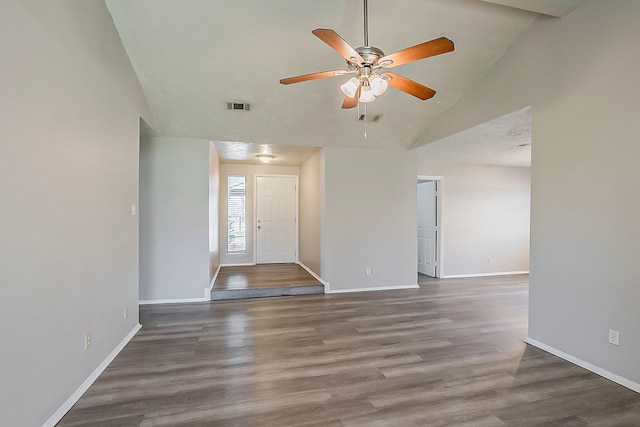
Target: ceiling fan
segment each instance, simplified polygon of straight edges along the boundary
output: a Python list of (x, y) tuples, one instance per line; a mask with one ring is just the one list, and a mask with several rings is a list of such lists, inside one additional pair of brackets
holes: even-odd
[(316, 29), (311, 32), (331, 47), (347, 61), (346, 69), (333, 70), (320, 72), (281, 79), (280, 83), (286, 85), (306, 81), (343, 75), (356, 74), (340, 87), (345, 96), (342, 108), (346, 109), (355, 107), (360, 102), (367, 103), (373, 101), (378, 96), (383, 94), (386, 90), (390, 86), (423, 100), (433, 97), (436, 92), (432, 89), (406, 78), (386, 70), (403, 64), (449, 52), (454, 50), (454, 43), (446, 37), (442, 37), (413, 46), (385, 56), (381, 49), (368, 45), (368, 13), (367, 0), (364, 0), (364, 46), (355, 49), (331, 29)]

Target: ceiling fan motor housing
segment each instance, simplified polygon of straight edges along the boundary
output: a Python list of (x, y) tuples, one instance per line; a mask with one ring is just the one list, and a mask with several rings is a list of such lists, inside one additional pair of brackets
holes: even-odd
[[(370, 66), (376, 65), (379, 59), (385, 56), (383, 51), (375, 47), (366, 46), (364, 47), (359, 47), (355, 49), (358, 54), (364, 59), (364, 63), (360, 65), (372, 65)], [(358, 63), (358, 61), (352, 58), (353, 62)]]

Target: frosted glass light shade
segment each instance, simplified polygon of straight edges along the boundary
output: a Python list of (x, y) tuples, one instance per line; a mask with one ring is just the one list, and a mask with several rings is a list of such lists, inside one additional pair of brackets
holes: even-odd
[(384, 79), (376, 75), (376, 76), (371, 77), (369, 80), (371, 87), (375, 96), (379, 96), (383, 94), (387, 89), (388, 88), (388, 84), (387, 80)]
[(369, 84), (364, 84), (361, 90), (359, 101), (363, 103), (366, 103), (371, 102), (375, 100), (375, 97), (374, 92), (372, 88)]
[(347, 97), (352, 98), (354, 97), (358, 88), (360, 84), (359, 78), (355, 77), (351, 77), (347, 82), (340, 86), (340, 87), (342, 91)]

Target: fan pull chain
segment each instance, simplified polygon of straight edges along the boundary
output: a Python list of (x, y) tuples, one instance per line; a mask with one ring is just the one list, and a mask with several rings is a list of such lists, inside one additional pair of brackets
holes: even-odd
[(364, 138), (366, 141), (367, 135), (367, 105), (365, 102), (364, 107)]
[[(364, 139), (368, 138), (367, 137), (367, 107), (365, 102), (364, 104)], [(357, 106), (357, 118), (359, 121), (361, 114), (360, 107), (361, 103), (358, 99)]]

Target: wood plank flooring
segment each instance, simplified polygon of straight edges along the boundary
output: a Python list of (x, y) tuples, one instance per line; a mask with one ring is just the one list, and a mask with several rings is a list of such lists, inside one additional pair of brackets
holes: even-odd
[(211, 296), (211, 300), (221, 300), (300, 295), (317, 294), (324, 293), (324, 286), (301, 266), (296, 264), (261, 264), (248, 266), (222, 266), (215, 281)]
[(640, 426), (640, 395), (583, 369), (521, 342), (527, 332), (528, 276), (438, 280), (420, 276), (420, 289), (346, 294), (330, 294), (177, 305), (141, 306), (141, 322), (144, 327), (58, 425), (62, 426), (290, 426), (322, 427), (387, 426)]

